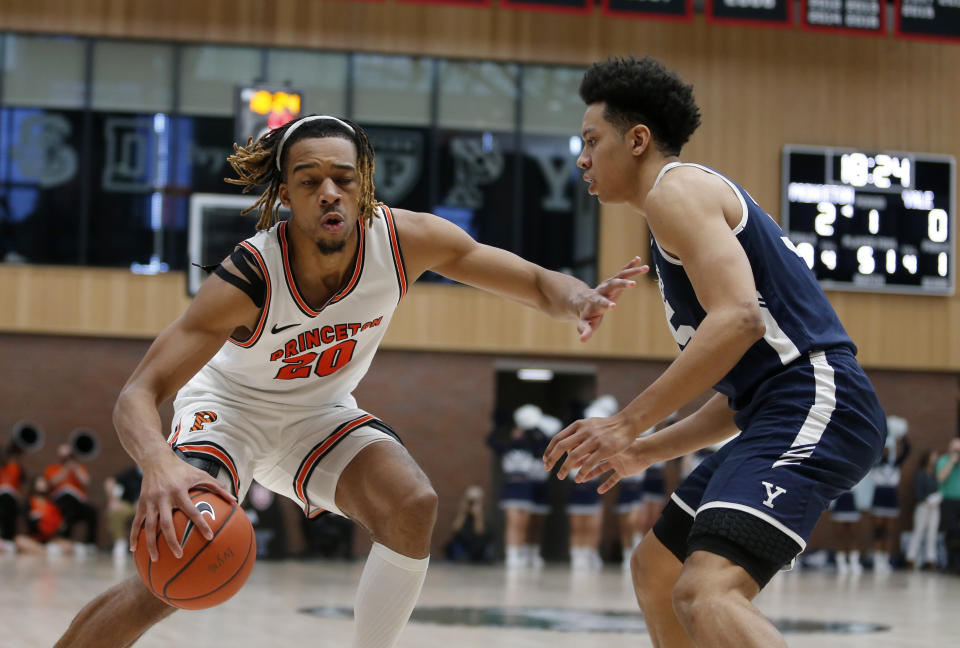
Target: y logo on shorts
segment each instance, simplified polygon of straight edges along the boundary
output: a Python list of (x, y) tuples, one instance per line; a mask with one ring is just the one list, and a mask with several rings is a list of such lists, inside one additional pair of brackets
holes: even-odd
[(786, 492), (786, 489), (776, 486), (769, 482), (763, 481), (762, 483), (766, 490), (767, 498), (763, 503), (766, 506), (772, 509), (774, 506), (773, 501), (780, 495)]

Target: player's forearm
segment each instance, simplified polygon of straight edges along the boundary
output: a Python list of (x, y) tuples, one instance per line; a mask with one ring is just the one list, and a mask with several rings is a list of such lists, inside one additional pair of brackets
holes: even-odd
[(639, 439), (637, 443), (643, 445), (646, 456), (653, 457), (657, 461), (666, 461), (687, 455), (695, 451), (727, 439), (738, 431), (733, 420), (734, 412), (728, 407), (726, 397), (721, 394), (715, 394), (712, 398), (693, 414), (664, 429)]
[(154, 395), (150, 391), (134, 386), (129, 386), (121, 392), (113, 412), (113, 421), (121, 443), (127, 452), (141, 468), (167, 457), (171, 451), (161, 431), (162, 426)]
[(536, 276), (536, 286), (538, 293), (537, 308), (554, 319), (563, 320), (575, 320), (579, 318), (581, 306), (592, 290), (587, 284), (572, 276), (561, 273), (540, 268)]
[(690, 342), (663, 374), (624, 409), (623, 414), (638, 433), (660, 422), (670, 414), (711, 388), (731, 370), (747, 351), (763, 334), (762, 324), (758, 327), (755, 322), (739, 309), (709, 315), (703, 321)]

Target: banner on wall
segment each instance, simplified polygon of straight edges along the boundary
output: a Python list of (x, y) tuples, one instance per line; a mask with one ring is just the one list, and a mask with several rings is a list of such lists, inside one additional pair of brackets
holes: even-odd
[(501, 6), (511, 9), (537, 10), (572, 13), (586, 13), (592, 11), (594, 3), (593, 0), (500, 0)]
[(693, 17), (693, 0), (603, 0), (602, 8), (603, 14), (618, 17), (627, 17), (649, 19), (662, 19), (684, 21), (691, 21)]
[(717, 23), (772, 27), (792, 27), (794, 23), (793, 18), (793, 0), (706, 0), (705, 13), (708, 22)]
[(802, 0), (801, 19), (802, 28), (807, 30), (840, 32), (853, 34), (882, 35), (886, 34), (886, 0)]
[(960, 40), (960, 3), (956, 0), (896, 0), (895, 17), (895, 32), (898, 36), (938, 40)]

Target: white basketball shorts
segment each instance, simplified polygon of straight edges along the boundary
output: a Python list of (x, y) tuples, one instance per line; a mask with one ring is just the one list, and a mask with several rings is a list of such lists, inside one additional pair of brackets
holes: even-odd
[(337, 404), (299, 410), (257, 407), (225, 402), (204, 395), (177, 399), (169, 444), (188, 457), (215, 459), (226, 467), (239, 502), (243, 500), (252, 480), (298, 503), (309, 518), (327, 511), (342, 515), (335, 502), (336, 488), (341, 472), (362, 449), (371, 444), (382, 441), (400, 443), (395, 433), (372, 415), (349, 404)]

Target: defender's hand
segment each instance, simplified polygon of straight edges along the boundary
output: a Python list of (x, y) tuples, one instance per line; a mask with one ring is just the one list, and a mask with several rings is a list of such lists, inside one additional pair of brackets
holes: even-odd
[(572, 469), (579, 468), (582, 473), (590, 473), (600, 462), (621, 452), (637, 439), (637, 434), (620, 413), (611, 417), (582, 419), (575, 422), (556, 435), (548, 445), (543, 457), (546, 470), (551, 470), (565, 452), (567, 456), (557, 474), (559, 479), (564, 479)]
[(151, 561), (156, 561), (159, 556), (157, 549), (157, 534), (158, 526), (174, 556), (179, 558), (183, 555), (173, 524), (172, 515), (174, 508), (184, 512), (206, 539), (211, 539), (213, 534), (207, 522), (193, 504), (188, 492), (192, 488), (203, 488), (235, 501), (233, 495), (218, 481), (205, 472), (188, 464), (171, 452), (169, 456), (149, 466), (144, 466), (141, 492), (131, 530), (130, 541), (130, 551), (135, 550), (141, 527), (146, 535), (146, 544)]
[(581, 304), (579, 310), (578, 330), (581, 342), (587, 341), (599, 326), (605, 313), (615, 307), (616, 301), (624, 290), (637, 284), (631, 278), (649, 271), (648, 265), (640, 265), (641, 257), (634, 257), (615, 275), (605, 280), (597, 286)]
[(622, 452), (600, 462), (590, 470), (580, 472), (577, 477), (577, 481), (588, 481), (609, 471), (613, 471), (610, 477), (605, 480), (597, 489), (600, 494), (605, 493), (615, 486), (622, 478), (641, 473), (654, 463), (654, 459), (644, 452), (644, 441), (639, 439)]

